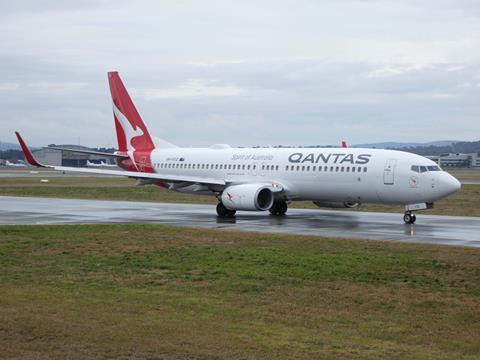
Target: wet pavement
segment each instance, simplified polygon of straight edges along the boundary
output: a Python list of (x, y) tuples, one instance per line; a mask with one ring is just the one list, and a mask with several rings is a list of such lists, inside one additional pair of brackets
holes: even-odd
[(236, 218), (224, 219), (216, 217), (215, 206), (208, 205), (134, 202), (120, 201), (107, 201), (22, 197), (0, 197), (0, 224), (50, 224), (113, 223), (145, 223), (164, 224), (193, 227), (263, 232), (356, 238), (465, 246), (480, 247), (480, 217), (433, 216), (421, 213), (417, 214), (417, 224), (409, 225), (403, 223), (403, 214), (338, 211), (307, 209), (289, 209), (287, 215), (283, 217), (270, 216), (268, 212), (237, 212)]

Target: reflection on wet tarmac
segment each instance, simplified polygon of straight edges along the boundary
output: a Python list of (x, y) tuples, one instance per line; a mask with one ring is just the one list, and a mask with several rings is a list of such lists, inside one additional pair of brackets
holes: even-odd
[(355, 212), (308, 209), (289, 209), (287, 215), (282, 217), (273, 216), (266, 212), (259, 213), (239, 212), (233, 218), (219, 218), (216, 214), (214, 206), (208, 205), (178, 204), (114, 201), (105, 201), (11, 197), (0, 197), (0, 224), (56, 224), (79, 223), (154, 223), (193, 227), (225, 229), (264, 232), (371, 239), (470, 246), (480, 247), (480, 218), (467, 217), (436, 216), (418, 213), (416, 224), (407, 225), (403, 223), (403, 214)]

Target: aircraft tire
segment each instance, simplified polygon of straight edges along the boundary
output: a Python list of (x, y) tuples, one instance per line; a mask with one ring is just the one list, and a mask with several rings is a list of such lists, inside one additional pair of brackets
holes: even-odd
[(218, 216), (221, 217), (231, 217), (235, 216), (236, 212), (235, 210), (230, 210), (226, 208), (222, 202), (220, 202), (217, 204), (216, 211)]

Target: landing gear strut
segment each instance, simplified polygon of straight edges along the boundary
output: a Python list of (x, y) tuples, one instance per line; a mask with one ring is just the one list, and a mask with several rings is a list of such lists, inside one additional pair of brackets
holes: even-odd
[(408, 224), (412, 224), (415, 223), (416, 219), (416, 216), (410, 212), (406, 212), (403, 219), (404, 219), (404, 222)]
[(224, 204), (220, 201), (217, 205), (216, 209), (218, 217), (231, 217), (235, 216), (236, 211), (227, 209)]
[(288, 207), (287, 203), (283, 200), (275, 200), (272, 206), (269, 210), (272, 215), (281, 216), (286, 214)]

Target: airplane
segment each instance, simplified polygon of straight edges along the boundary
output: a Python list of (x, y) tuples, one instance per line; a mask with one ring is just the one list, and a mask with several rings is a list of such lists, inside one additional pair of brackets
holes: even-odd
[(86, 164), (88, 168), (89, 167), (94, 167), (98, 168), (109, 167), (117, 167), (117, 165), (115, 164), (107, 164), (106, 162), (102, 161), (99, 162), (101, 163), (90, 162), (88, 159)]
[(218, 199), (216, 210), (218, 217), (234, 217), (237, 211), (267, 211), (276, 216), (285, 216), (289, 204), (294, 201), (309, 200), (319, 207), (336, 208), (352, 208), (368, 203), (403, 205), (405, 209), (403, 219), (406, 224), (413, 224), (416, 220), (415, 211), (432, 208), (434, 202), (458, 191), (461, 186), (460, 182), (429, 159), (415, 154), (393, 150), (358, 148), (333, 148), (235, 148), (225, 144), (218, 144), (205, 148), (186, 148), (178, 147), (164, 140), (152, 136), (138, 112), (117, 72), (108, 72), (108, 79), (113, 105), (113, 114), (119, 150), (112, 154), (86, 150), (67, 149), (74, 152), (111, 156), (122, 170), (99, 169), (44, 165), (36, 160), (18, 132), (16, 134), (26, 159), (31, 165), (63, 171), (124, 176), (137, 179), (137, 185), (151, 184), (182, 193), (210, 195)]
[(26, 164), (22, 162), (13, 163), (8, 160), (6, 160), (5, 166), (14, 167), (26, 167)]

